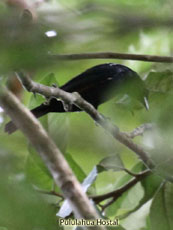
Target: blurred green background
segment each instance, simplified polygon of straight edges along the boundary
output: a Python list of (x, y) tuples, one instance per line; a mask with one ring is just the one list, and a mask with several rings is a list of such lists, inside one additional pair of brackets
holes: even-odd
[[(173, 5), (172, 0), (140, 0), (128, 0), (107, 1), (99, 0), (83, 0), (79, 1), (73, 0), (52, 0), (39, 3), (35, 8), (38, 18), (32, 27), (25, 22), (21, 22), (21, 13), (8, 6), (2, 1), (0, 5), (0, 80), (2, 85), (7, 83), (15, 70), (22, 69), (27, 70), (35, 81), (48, 85), (55, 83), (60, 86), (78, 74), (97, 64), (113, 62), (126, 65), (136, 71), (145, 82), (150, 92), (149, 98), (150, 110), (148, 111), (133, 102), (123, 101), (116, 97), (98, 108), (100, 112), (111, 119), (122, 131), (130, 131), (144, 123), (157, 123), (158, 129), (153, 133), (148, 133), (142, 137), (136, 137), (135, 142), (141, 144), (148, 152), (158, 166), (153, 184), (159, 184), (157, 176), (172, 176), (172, 98), (173, 75), (172, 64), (119, 60), (102, 59), (98, 60), (80, 60), (72, 61), (47, 59), (47, 54), (83, 53), (88, 52), (116, 52), (138, 54), (162, 55), (171, 56), (173, 47), (173, 19), (172, 15)], [(24, 228), (33, 229), (58, 229), (55, 217), (59, 207), (57, 203), (59, 198), (48, 196), (35, 192), (35, 189), (51, 190), (52, 180), (47, 170), (20, 130), (9, 137), (3, 130), (5, 124), (9, 119), (1, 110), (0, 118), (0, 229), (20, 229)], [(107, 133), (93, 122), (88, 115), (83, 112), (63, 114), (50, 114), (40, 119), (43, 124), (65, 156), (81, 183), (88, 174), (102, 159), (111, 155), (120, 158), (126, 168), (140, 171), (142, 167), (137, 156), (132, 152), (117, 142)], [(106, 216), (112, 218), (135, 209), (146, 194), (145, 186), (139, 183), (114, 204), (107, 208)], [(102, 194), (117, 188), (130, 179), (122, 170), (108, 170), (99, 174), (95, 182), (90, 188), (89, 193), (94, 194)], [(123, 227), (129, 229), (156, 229), (153, 214), (149, 221), (149, 207), (144, 208), (142, 214), (138, 214), (129, 222), (128, 218), (121, 222)], [(43, 102), (44, 98), (38, 95), (34, 96), (23, 90), (21, 100), (27, 107), (32, 108)], [(51, 37), (45, 35), (49, 31), (54, 31), (55, 36)], [(167, 229), (172, 229), (169, 224)]]

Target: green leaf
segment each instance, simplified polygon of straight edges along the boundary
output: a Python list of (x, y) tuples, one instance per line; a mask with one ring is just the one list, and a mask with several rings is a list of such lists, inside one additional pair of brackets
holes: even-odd
[(40, 189), (47, 190), (52, 190), (53, 180), (48, 170), (45, 165), (40, 163), (38, 165), (38, 160), (37, 162), (31, 157), (33, 156), (29, 156), (26, 163), (26, 173), (27, 177), (31, 183), (38, 187)]
[(46, 127), (48, 132), (50, 136), (53, 140), (57, 146), (61, 151), (63, 154), (64, 152), (65, 154), (68, 141), (69, 135), (69, 114), (67, 113), (49, 113), (47, 116), (47, 127)]
[(47, 202), (38, 192), (34, 191), (31, 186), (23, 182), (22, 183), (16, 180), (15, 183), (9, 183), (8, 179), (1, 177), (0, 196), (0, 227), (4, 227), (4, 229), (13, 230), (24, 229), (28, 230), (35, 229), (57, 229), (57, 225), (55, 216), (55, 212), (54, 207), (47, 203)]
[[(117, 181), (116, 187), (119, 187), (123, 185), (129, 181), (132, 177), (131, 175), (127, 174), (125, 175), (123, 175), (118, 182)], [(142, 169), (144, 168), (142, 162), (139, 162), (133, 166), (132, 169), (129, 170), (134, 173), (138, 173), (142, 171), (140, 170), (144, 170)]]
[(37, 94), (36, 95), (32, 94), (30, 98), (30, 100), (28, 104), (28, 108), (31, 109), (35, 108), (36, 107), (45, 102), (45, 97), (41, 95)]
[(143, 198), (142, 199), (139, 204), (139, 207), (137, 207), (137, 209), (140, 208), (141, 206), (152, 198), (158, 189), (161, 184), (163, 180), (162, 178), (154, 174), (153, 174), (149, 176), (148, 176), (141, 181), (142, 187), (143, 185), (144, 191), (145, 193)]
[(50, 176), (50, 175), (49, 171), (45, 165), (45, 164), (38, 153), (37, 152), (33, 147), (33, 145), (32, 147), (29, 143), (28, 148), (30, 155), (28, 156), (28, 160), (29, 162), (31, 158), (36, 164), (37, 165), (42, 169), (42, 172), (43, 170), (46, 174)]
[(167, 71), (159, 72), (150, 72), (147, 77), (147, 79), (145, 81), (146, 84), (148, 89), (151, 91), (163, 92), (173, 92), (173, 72), (169, 70), (165, 70)]
[(121, 109), (128, 111), (131, 111), (133, 114), (134, 110), (139, 110), (143, 108), (143, 105), (137, 100), (133, 98), (126, 94), (124, 95), (120, 98), (120, 99), (116, 101), (116, 106)]
[(86, 176), (84, 172), (80, 166), (81, 165), (78, 165), (71, 155), (68, 153), (64, 155), (66, 156), (65, 157), (70, 167), (76, 176), (80, 183), (81, 182), (82, 182)]
[(131, 214), (131, 213), (135, 212), (139, 209), (147, 202), (151, 199), (152, 199), (155, 194), (157, 191), (159, 187), (163, 180), (162, 178), (157, 175), (153, 174), (149, 176), (148, 176), (141, 181), (141, 184), (144, 190), (144, 195), (142, 199), (140, 201), (137, 207), (136, 207), (132, 210), (124, 215), (123, 215), (119, 218), (125, 218)]
[(40, 80), (40, 83), (48, 86), (52, 86), (54, 84), (58, 86), (58, 83), (55, 77), (54, 73), (50, 73), (44, 77)]
[(169, 182), (163, 184), (157, 193), (153, 200), (150, 211), (150, 216), (151, 230), (172, 230), (173, 224), (173, 198), (173, 184)]
[(118, 154), (113, 155), (108, 157), (105, 157), (105, 158), (101, 160), (97, 166), (100, 170), (100, 171), (104, 171), (105, 169), (105, 171), (113, 169), (111, 170), (116, 171), (120, 171), (124, 169), (124, 167), (121, 159)]
[[(122, 215), (128, 212), (136, 207), (143, 196), (143, 190), (142, 186), (138, 183), (130, 189), (124, 193), (123, 192), (122, 196), (117, 199), (116, 202), (115, 202), (106, 209), (106, 216), (110, 216), (114, 217), (117, 215)], [(128, 182), (128, 181), (133, 177), (127, 174), (123, 176), (122, 176), (118, 182), (117, 183), (115, 189), (117, 188), (117, 189), (119, 188)], [(132, 172), (137, 173), (143, 168), (143, 166), (141, 162), (138, 162), (131, 170)]]
[(53, 182), (52, 176), (51, 175), (45, 164), (34, 148), (30, 145), (28, 145), (28, 149), (30, 154), (28, 155), (25, 168), (26, 172), (28, 178), (31, 182), (32, 183), (38, 187), (38, 188), (43, 189), (51, 190)]

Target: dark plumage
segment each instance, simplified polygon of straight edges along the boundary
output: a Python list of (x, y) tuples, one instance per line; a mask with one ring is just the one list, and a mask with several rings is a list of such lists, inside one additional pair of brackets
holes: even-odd
[[(144, 82), (140, 79), (139, 75), (128, 67), (118, 64), (108, 63), (110, 64), (103, 64), (95, 66), (89, 69), (75, 77), (60, 88), (65, 91), (70, 92), (78, 92), (83, 98), (89, 102), (96, 108), (101, 104), (110, 99), (118, 94), (118, 92), (122, 90), (122, 92), (128, 94), (133, 97), (134, 97), (146, 106), (147, 91), (145, 88)], [(66, 112), (64, 108), (63, 103), (59, 100), (52, 98), (49, 103), (44, 103), (30, 111), (35, 115), (38, 118), (50, 112)], [(9, 133), (9, 134), (13, 133), (17, 129), (11, 120), (5, 127), (5, 131)], [(73, 104), (69, 112), (80, 111), (80, 109)]]

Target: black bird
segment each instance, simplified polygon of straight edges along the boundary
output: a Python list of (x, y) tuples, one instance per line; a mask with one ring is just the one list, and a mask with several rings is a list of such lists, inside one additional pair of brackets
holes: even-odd
[[(117, 95), (120, 91), (133, 97), (140, 101), (148, 110), (147, 98), (148, 94), (147, 88), (146, 90), (144, 83), (141, 79), (138, 74), (129, 68), (123, 65), (111, 63), (103, 64), (95, 66), (89, 69), (75, 77), (60, 88), (65, 91), (70, 92), (78, 92), (84, 99), (90, 103), (96, 108), (101, 104), (108, 100)], [(54, 98), (52, 98), (49, 103), (44, 103), (30, 111), (38, 118), (50, 112), (67, 112), (64, 108), (63, 102)], [(12, 121), (8, 122), (5, 127), (5, 132), (8, 132), (10, 134), (17, 130), (17, 128)], [(73, 104), (71, 108), (68, 112), (80, 111), (78, 107)]]

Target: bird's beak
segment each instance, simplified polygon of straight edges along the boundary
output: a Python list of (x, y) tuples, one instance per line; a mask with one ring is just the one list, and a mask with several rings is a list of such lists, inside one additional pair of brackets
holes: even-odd
[(149, 111), (149, 105), (148, 101), (146, 97), (144, 97), (144, 105), (147, 111), (148, 109)]

